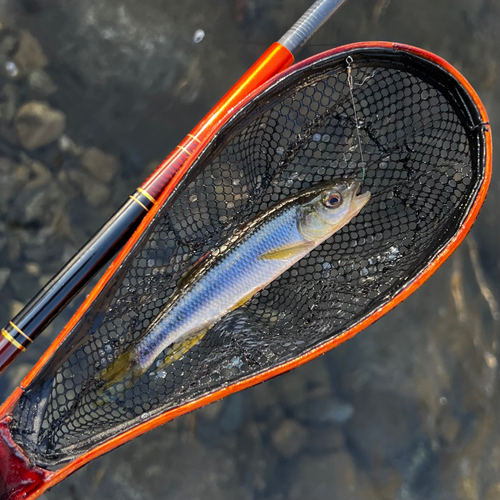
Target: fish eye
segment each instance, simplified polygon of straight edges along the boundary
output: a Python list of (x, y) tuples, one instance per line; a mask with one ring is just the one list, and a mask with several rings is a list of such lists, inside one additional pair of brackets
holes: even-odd
[(340, 206), (342, 202), (342, 196), (339, 194), (341, 193), (333, 192), (327, 195), (324, 200), (324, 205), (328, 208), (336, 208)]

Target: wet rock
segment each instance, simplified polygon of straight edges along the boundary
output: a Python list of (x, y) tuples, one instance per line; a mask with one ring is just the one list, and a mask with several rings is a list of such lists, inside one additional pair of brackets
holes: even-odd
[(11, 205), (11, 201), (27, 182), (30, 174), (28, 167), (18, 165), (7, 157), (0, 157), (0, 184), (2, 191), (2, 196), (0, 196), (0, 214), (6, 214)]
[(64, 134), (58, 139), (58, 145), (61, 151), (67, 152), (76, 157), (82, 156), (83, 152), (83, 148), (77, 145), (71, 138)]
[[(354, 408), (365, 408), (367, 411), (355, 411), (352, 417), (347, 423), (344, 428), (346, 436), (368, 463), (375, 464), (382, 455), (389, 458), (404, 456), (408, 456), (419, 443), (420, 433), (419, 415), (415, 403), (411, 400), (391, 392), (368, 390), (362, 390), (355, 394)], [(386, 415), (392, 415), (389, 420)]]
[(4, 59), (10, 56), (14, 53), (19, 38), (15, 32), (11, 31), (2, 30), (2, 33), (0, 39), (0, 58)]
[(32, 71), (42, 69), (48, 64), (48, 60), (36, 38), (31, 35), (28, 31), (22, 30), (20, 34), (19, 42), (17, 50), (12, 59), (17, 66), (19, 71), (19, 75), (22, 76), (26, 75)]
[(290, 500), (301, 500), (305, 499), (312, 500), (339, 499), (346, 500), (369, 500), (379, 498), (374, 489), (364, 474), (358, 470), (350, 454), (344, 450), (326, 457), (303, 456), (298, 467), (295, 481), (291, 488), (289, 496)]
[(315, 453), (322, 453), (340, 450), (344, 448), (345, 442), (343, 432), (337, 426), (314, 426), (309, 428), (308, 449)]
[(27, 272), (29, 274), (36, 277), (40, 276), (41, 272), (41, 268), (39, 264), (35, 262), (29, 262), (25, 264), (25, 269)]
[(43, 186), (47, 185), (51, 180), (51, 174), (48, 168), (42, 163), (38, 161), (34, 160), (28, 160), (27, 166), (29, 169), (29, 182), (26, 184), (25, 189), (30, 190)]
[(31, 186), (27, 185), (19, 194), (16, 198), (13, 204), (14, 209), (10, 215), (10, 220), (18, 224), (35, 230), (50, 226), (63, 208), (65, 204), (65, 195), (58, 185), (54, 184), (37, 184)]
[(348, 403), (343, 402), (337, 399), (333, 399), (324, 397), (326, 398), (318, 398), (308, 402), (308, 403), (297, 407), (295, 413), (298, 419), (305, 422), (320, 423), (331, 423), (342, 424), (348, 421), (354, 413), (353, 407)]
[(107, 183), (115, 176), (119, 169), (119, 164), (117, 160), (114, 156), (105, 153), (97, 148), (94, 147), (87, 150), (83, 155), (81, 161), (82, 165), (99, 180), (105, 183)]
[(73, 170), (69, 172), (69, 176), (74, 183), (79, 187), (88, 203), (93, 207), (98, 207), (104, 205), (110, 196), (110, 189), (104, 184), (90, 175), (82, 171)]
[(496, 482), (489, 488), (485, 496), (485, 500), (498, 500), (500, 497), (500, 482)]
[(284, 404), (293, 406), (303, 404), (308, 404), (309, 400), (321, 397), (325, 397), (331, 394), (331, 389), (328, 371), (322, 357), (287, 374), (287, 377), (283, 377), (277, 380), (277, 387), (280, 399)]
[(297, 454), (303, 447), (307, 439), (307, 430), (294, 420), (286, 419), (276, 428), (272, 435), (272, 442), (277, 451), (285, 458), (290, 458)]
[(10, 270), (9, 268), (0, 268), (0, 292), (4, 286), (7, 282), (10, 276), (11, 271)]
[(57, 88), (50, 76), (43, 70), (39, 69), (31, 72), (28, 77), (28, 84), (30, 88), (32, 98), (36, 100), (41, 99), (45, 99), (57, 91)]
[(34, 150), (47, 145), (56, 140), (61, 136), (64, 130), (66, 121), (65, 114), (58, 110), (52, 108), (43, 102), (32, 101), (22, 106), (14, 119), (14, 123), (20, 143), (25, 148), (29, 150)]
[(203, 407), (198, 410), (197, 414), (208, 420), (212, 421), (216, 419), (219, 415), (224, 405), (224, 401), (220, 400)]

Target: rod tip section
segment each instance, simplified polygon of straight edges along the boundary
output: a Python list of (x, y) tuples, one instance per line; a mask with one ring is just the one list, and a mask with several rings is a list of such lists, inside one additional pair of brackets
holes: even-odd
[(346, 0), (316, 0), (297, 22), (287, 31), (279, 41), (279, 43), (288, 49), (292, 54), (296, 54), (319, 29)]

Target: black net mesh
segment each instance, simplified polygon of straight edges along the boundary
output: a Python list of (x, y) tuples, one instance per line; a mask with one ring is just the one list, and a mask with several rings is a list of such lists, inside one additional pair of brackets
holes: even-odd
[[(39, 465), (51, 466), (74, 457), (100, 442), (158, 414), (295, 357), (343, 332), (387, 302), (422, 270), (457, 231), (478, 191), (484, 169), (483, 133), (476, 108), (461, 86), (441, 68), (414, 56), (391, 50), (360, 50), (329, 57), (296, 72), (267, 90), (231, 120), (195, 163), (170, 200), (164, 206), (116, 274), (50, 362), (29, 387), (13, 412), (12, 435)], [(372, 192), (371, 202), (349, 224), (259, 293), (245, 306), (226, 316), (187, 354), (158, 375), (152, 369), (116, 403), (95, 406), (96, 374), (136, 339), (158, 313), (188, 268), (241, 224), (287, 196), (322, 181), (349, 176), (360, 176), (366, 173), (362, 189)], [(348, 78), (348, 55), (352, 57), (351, 85)]]

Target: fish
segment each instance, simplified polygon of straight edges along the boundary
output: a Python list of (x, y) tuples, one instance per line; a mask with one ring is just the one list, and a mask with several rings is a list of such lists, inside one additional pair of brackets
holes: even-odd
[[(97, 400), (100, 405), (116, 401), (129, 389), (155, 364), (158, 372), (182, 357), (195, 345), (226, 315), (250, 301), (252, 297), (348, 223), (360, 212), (370, 199), (370, 191), (359, 194), (360, 182), (353, 179), (341, 179), (319, 184), (284, 199), (239, 227), (236, 231), (196, 264), (180, 281), (160, 312), (139, 338), (96, 376), (100, 383)], [(165, 358), (157, 360), (165, 350)]]

